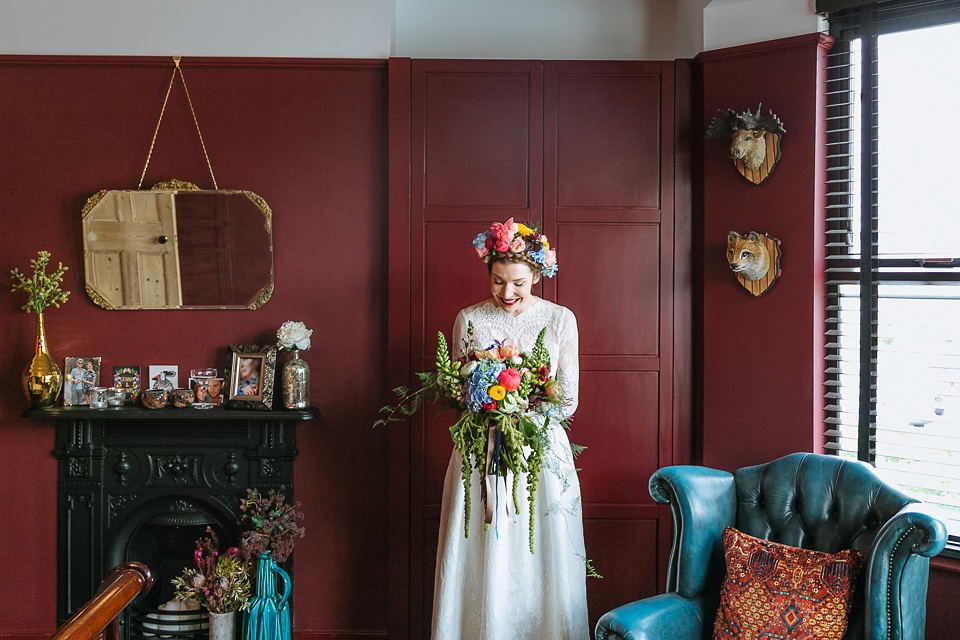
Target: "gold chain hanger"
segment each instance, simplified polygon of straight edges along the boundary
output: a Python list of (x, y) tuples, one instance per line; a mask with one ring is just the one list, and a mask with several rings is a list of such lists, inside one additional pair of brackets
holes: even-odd
[(180, 56), (173, 57), (174, 69), (170, 79), (160, 114), (150, 146), (145, 165), (138, 184), (137, 190), (141, 189), (145, 175), (151, 159), (157, 137), (174, 81), (178, 73), (180, 77), (204, 155), (211, 177), (213, 183), (214, 189), (219, 189), (205, 145), (195, 112), (180, 64), (181, 58)]

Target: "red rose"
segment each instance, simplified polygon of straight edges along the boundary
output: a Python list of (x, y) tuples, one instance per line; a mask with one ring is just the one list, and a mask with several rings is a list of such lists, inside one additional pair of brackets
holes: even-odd
[(517, 370), (513, 368), (507, 368), (498, 375), (498, 382), (509, 392), (519, 388), (521, 380), (521, 373)]
[(494, 400), (489, 403), (482, 403), (482, 408), (488, 410), (494, 410), (497, 408), (497, 404)]

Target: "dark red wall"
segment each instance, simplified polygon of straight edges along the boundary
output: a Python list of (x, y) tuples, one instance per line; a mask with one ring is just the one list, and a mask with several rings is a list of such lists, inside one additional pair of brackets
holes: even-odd
[[(120, 312), (100, 310), (84, 295), (80, 211), (87, 197), (102, 188), (136, 188), (172, 69), (170, 60), (122, 58), (0, 58), (0, 215), (7, 229), (0, 237), (0, 273), (25, 266), (43, 248), (70, 267), (63, 284), (73, 294), (65, 305), (46, 314), (51, 353), (59, 363), (68, 355), (100, 355), (106, 372), (115, 364), (177, 363), (182, 373), (200, 365), (225, 367), (228, 342), (270, 343), (283, 320), (301, 320), (314, 330), (312, 349), (304, 355), (312, 369), (312, 397), (324, 418), (299, 426), (295, 483), (308, 530), (295, 555), (295, 631), (327, 638), (367, 637), (386, 630), (386, 433), (370, 429), (385, 378), (386, 134), (386, 64), (382, 61), (184, 59), (184, 71), (220, 188), (244, 188), (260, 194), (273, 208), (276, 287), (272, 299), (258, 311), (184, 311)], [(0, 586), (0, 635), (45, 636), (55, 629), (56, 573), (56, 478), (52, 423), (24, 420), (19, 374), (31, 355), (35, 318), (19, 310), (23, 297), (0, 294), (0, 362), (6, 374), (0, 381), (0, 547), (3, 559)], [(161, 129), (145, 184), (174, 177), (212, 187), (182, 90), (177, 82)]]
[[(703, 140), (702, 329), (702, 446), (704, 465), (729, 470), (766, 461), (793, 451), (812, 451), (818, 446), (821, 417), (820, 363), (822, 358), (822, 227), (819, 200), (823, 187), (819, 139), (824, 124), (818, 107), (818, 89), (824, 54), (819, 34), (701, 54), (704, 128), (720, 109), (755, 110), (759, 102), (779, 116), (787, 132), (781, 139), (782, 157), (771, 176), (759, 187), (740, 177), (727, 153), (728, 140)], [(782, 240), (782, 277), (761, 298), (755, 298), (738, 284), (724, 257), (728, 231), (744, 233), (753, 229)]]

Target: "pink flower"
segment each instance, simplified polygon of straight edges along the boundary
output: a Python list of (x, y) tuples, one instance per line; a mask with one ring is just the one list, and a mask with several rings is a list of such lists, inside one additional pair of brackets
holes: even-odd
[(510, 251), (518, 253), (525, 251), (526, 245), (522, 237), (518, 235), (513, 240), (510, 246)]
[(489, 247), (484, 246), (486, 247), (476, 249), (476, 252), (479, 258), (483, 258), (487, 255), (489, 251)]
[(498, 377), (498, 382), (509, 392), (519, 388), (521, 380), (521, 375), (519, 371), (513, 368), (508, 368), (501, 372)]
[(502, 224), (497, 222), (493, 223), (490, 230), (494, 243), (494, 249), (499, 252), (505, 252), (509, 250), (515, 235), (516, 228), (513, 222), (513, 218), (510, 218), (507, 222)]
[(556, 264), (556, 252), (552, 249), (545, 252), (544, 259), (544, 265), (550, 266), (551, 265)]
[(226, 552), (226, 556), (229, 557), (237, 557), (240, 555), (240, 551), (238, 547), (230, 547)]

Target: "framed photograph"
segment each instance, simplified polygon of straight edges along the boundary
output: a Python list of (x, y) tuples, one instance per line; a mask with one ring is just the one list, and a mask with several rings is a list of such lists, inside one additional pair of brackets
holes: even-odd
[(163, 389), (169, 391), (179, 387), (178, 380), (178, 365), (149, 365), (148, 372), (147, 388), (154, 389)]
[(227, 405), (231, 407), (270, 410), (273, 406), (273, 392), (277, 354), (276, 346), (240, 345), (229, 344), (230, 358), (225, 376)]
[(194, 405), (201, 404), (208, 405), (215, 407), (222, 405), (223, 393), (222, 394), (224, 378), (218, 378), (199, 379), (191, 377), (189, 380), (190, 388), (194, 390), (196, 400)]
[(126, 402), (133, 402), (138, 398), (141, 390), (141, 370), (140, 366), (113, 366), (113, 386), (124, 391)]
[(101, 357), (67, 357), (65, 361), (64, 404), (73, 406), (90, 404), (90, 388), (99, 386), (101, 362)]

